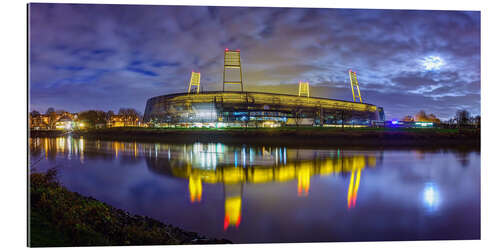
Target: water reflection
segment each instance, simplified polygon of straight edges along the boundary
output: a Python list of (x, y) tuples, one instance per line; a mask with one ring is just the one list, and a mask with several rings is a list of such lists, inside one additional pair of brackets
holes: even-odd
[[(241, 221), (242, 197), (242, 190), (245, 183), (258, 184), (273, 182), (297, 182), (297, 196), (305, 198), (309, 195), (312, 175), (326, 176), (344, 173), (351, 173), (351, 180), (347, 191), (347, 208), (356, 207), (356, 200), (362, 172), (366, 166), (375, 167), (377, 160), (377, 153), (355, 152), (344, 153), (342, 149), (328, 150), (311, 150), (289, 149), (282, 147), (262, 147), (252, 148), (229, 146), (218, 144), (206, 144), (196, 143), (192, 145), (170, 145), (166, 148), (160, 148), (155, 144), (155, 154), (146, 154), (146, 161), (149, 168), (158, 173), (165, 175), (189, 180), (188, 189), (191, 203), (198, 203), (202, 201), (203, 185), (220, 183), (224, 184), (225, 208), (224, 227), (225, 231), (230, 226), (238, 227)], [(166, 151), (177, 156), (169, 160), (163, 156)]]
[(272, 182), (297, 182), (297, 197), (307, 197), (311, 191), (311, 177), (315, 176), (346, 175), (350, 174), (350, 181), (347, 190), (347, 208), (354, 208), (356, 204), (358, 189), (360, 185), (361, 174), (365, 167), (376, 167), (377, 157), (381, 157), (381, 152), (345, 152), (341, 149), (318, 150), (296, 149), (291, 149), (284, 147), (264, 147), (228, 146), (220, 143), (168, 144), (142, 144), (134, 142), (116, 142), (88, 141), (82, 138), (63, 137), (54, 139), (40, 138), (32, 139), (32, 153), (36, 154), (40, 149), (42, 140), (45, 157), (54, 160), (56, 155), (60, 155), (69, 160), (76, 156), (83, 165), (86, 157), (106, 156), (102, 152), (113, 152), (115, 158), (131, 158), (135, 159), (140, 155), (145, 157), (148, 168), (159, 174), (188, 180), (189, 199), (190, 203), (201, 203), (203, 195), (203, 185), (223, 183), (225, 206), (224, 227), (225, 231), (229, 226), (238, 227), (241, 220), (242, 198), (243, 189), (245, 183), (260, 184)]
[[(63, 166), (64, 184), (75, 187), (78, 191), (155, 218), (163, 218), (170, 223), (189, 224), (192, 230), (243, 242), (284, 242), (283, 234), (264, 235), (267, 228), (262, 225), (286, 227), (293, 224), (298, 232), (293, 232), (291, 225), (288, 240), (330, 240), (334, 238), (339, 241), (380, 239), (380, 230), (390, 231), (393, 238), (385, 239), (406, 239), (413, 234), (413, 239), (431, 239), (429, 235), (422, 233), (423, 227), (440, 228), (432, 223), (453, 224), (458, 228), (463, 224), (473, 224), (472, 231), (479, 227), (471, 221), (479, 213), (476, 195), (479, 189), (479, 172), (472, 166), (478, 166), (478, 156), (468, 152), (449, 152), (417, 150), (392, 152), (376, 150), (348, 150), (341, 148), (314, 149), (273, 146), (229, 145), (218, 143), (170, 144), (88, 140), (81, 138), (63, 137), (59, 138), (30, 138), (31, 163), (43, 159), (37, 166), (41, 172), (43, 167)], [(474, 212), (474, 217), (464, 217), (452, 207), (458, 204)], [(452, 215), (450, 220), (435, 220), (447, 210)], [(358, 234), (341, 231), (342, 226), (351, 227)], [(156, 195), (153, 202), (147, 198), (148, 191)], [(86, 168), (69, 168), (78, 164)], [(140, 166), (140, 168), (126, 168), (122, 166)], [(204, 224), (199, 221), (217, 219)], [(425, 216), (434, 218), (428, 222)], [(440, 235), (438, 231), (431, 232)]]
[(432, 182), (429, 182), (425, 184), (425, 185), (423, 193), (423, 203), (426, 208), (428, 213), (431, 213), (436, 211), (440, 202), (440, 197), (438, 189), (436, 184)]

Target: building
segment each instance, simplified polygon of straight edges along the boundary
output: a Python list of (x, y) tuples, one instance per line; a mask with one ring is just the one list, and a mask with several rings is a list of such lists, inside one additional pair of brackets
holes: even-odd
[(78, 119), (78, 114), (74, 113), (64, 112), (55, 112), (51, 114), (45, 114), (31, 115), (30, 113), (29, 119), (29, 123), (30, 129), (37, 130), (51, 130), (55, 129), (60, 130), (70, 130), (76, 127), (75, 123)]
[(70, 117), (65, 115), (65, 116), (60, 117), (55, 123), (55, 128), (58, 130), (70, 130), (74, 128), (75, 124), (73, 121), (74, 120)]
[(29, 119), (29, 123), (30, 129), (35, 130), (46, 130), (50, 129), (49, 122), (49, 116), (47, 115), (38, 115), (32, 116), (30, 113)]
[(144, 114), (144, 122), (159, 126), (182, 127), (262, 127), (295, 126), (368, 126), (375, 121), (380, 121), (384, 119), (383, 109), (371, 104), (323, 98), (271, 93), (249, 92), (229, 92), (213, 91), (211, 92), (202, 92), (198, 94), (181, 93), (159, 96), (150, 98), (147, 102)]
[[(146, 104), (143, 121), (153, 126), (180, 127), (269, 127), (292, 126), (369, 126), (376, 122), (384, 119), (383, 109), (371, 104), (363, 103), (356, 73), (349, 69), (353, 101), (346, 101), (315, 97), (310, 96), (309, 81), (299, 81), (299, 88), (298, 95), (256, 92), (245, 92), (243, 85), (242, 62), (241, 64), (240, 50), (230, 50), (226, 48), (224, 52), (224, 65), (222, 87), (222, 91), (200, 92), (200, 85), (201, 73), (192, 71), (187, 93), (179, 93), (154, 97), (149, 99)], [(230, 86), (235, 86), (239, 91), (227, 91)]]
[(377, 127), (396, 128), (431, 128), (435, 127), (435, 123), (431, 122), (417, 121), (400, 121), (395, 120), (391, 121), (378, 121), (373, 123), (373, 126)]
[(139, 117), (132, 117), (124, 115), (111, 115), (107, 120), (107, 127), (133, 127), (140, 126), (140, 121)]

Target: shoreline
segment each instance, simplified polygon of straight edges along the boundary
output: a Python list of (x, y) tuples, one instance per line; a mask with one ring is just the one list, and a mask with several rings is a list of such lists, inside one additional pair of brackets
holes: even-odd
[(28, 241), (28, 247), (95, 246), (155, 245), (205, 244), (227, 244), (232, 242), (228, 240), (210, 238), (172, 226), (146, 216), (132, 215), (123, 210), (115, 208), (91, 197), (87, 197), (75, 192), (70, 191), (59, 183), (56, 178), (57, 173), (54, 168), (44, 173), (30, 173), (30, 185)]
[(399, 147), (470, 148), (480, 148), (480, 129), (467, 129), (463, 130), (453, 129), (379, 129), (369, 128), (361, 129), (351, 128), (342, 130), (341, 128), (297, 128), (251, 129), (204, 129), (142, 128), (128, 127), (126, 128), (111, 128), (75, 131), (68, 133), (61, 131), (30, 131), (30, 137), (57, 137), (69, 135), (75, 137), (108, 141), (153, 142), (178, 143), (212, 143), (217, 142), (229, 144), (258, 144), (292, 146), (334, 146), (392, 148)]

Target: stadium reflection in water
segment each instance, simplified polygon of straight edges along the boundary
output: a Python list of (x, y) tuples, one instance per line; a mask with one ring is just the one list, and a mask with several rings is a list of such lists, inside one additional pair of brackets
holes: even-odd
[[(224, 185), (225, 205), (224, 230), (231, 226), (238, 227), (241, 221), (241, 205), (243, 189), (245, 183), (257, 184), (271, 182), (297, 182), (297, 196), (309, 196), (311, 176), (317, 175), (324, 176), (343, 173), (351, 173), (347, 202), (349, 208), (354, 207), (356, 203), (357, 192), (360, 184), (361, 171), (366, 167), (376, 167), (376, 155), (346, 153), (341, 149), (333, 150), (325, 150), (319, 154), (312, 154), (306, 150), (287, 149), (286, 147), (232, 147), (217, 143), (206, 144), (196, 143), (192, 145), (167, 145), (165, 149), (157, 145), (152, 148), (144, 148), (148, 152), (146, 160), (149, 167), (154, 171), (159, 173), (189, 180), (190, 203), (202, 201), (203, 185), (220, 183)], [(158, 151), (167, 153), (167, 160), (163, 157), (158, 155)], [(171, 158), (171, 151), (176, 153), (175, 160)]]
[[(320, 214), (343, 214), (338, 210), (340, 204), (335, 205), (332, 212), (324, 210), (324, 201), (331, 199), (325, 191), (331, 188), (333, 193), (344, 198), (343, 210), (348, 213), (357, 209), (360, 203), (376, 207), (382, 205), (377, 203), (389, 198), (395, 203), (386, 205), (394, 207), (396, 213), (393, 218), (400, 223), (409, 218), (397, 218), (398, 209), (408, 210), (403, 216), (415, 216), (420, 213), (434, 216), (442, 214), (441, 207), (444, 203), (441, 189), (456, 189), (448, 183), (440, 181), (443, 170), (438, 166), (424, 170), (424, 165), (417, 168), (411, 173), (405, 173), (410, 169), (403, 164), (398, 169), (387, 171), (384, 161), (397, 159), (400, 163), (406, 162), (411, 165), (428, 157), (428, 153), (414, 150), (405, 153), (410, 154), (396, 159), (390, 156), (398, 153), (375, 150), (347, 150), (340, 148), (326, 148), (314, 149), (271, 146), (226, 145), (219, 143), (171, 144), (87, 140), (80, 138), (63, 137), (54, 139), (40, 138), (30, 139), (31, 163), (37, 163), (37, 172), (55, 166), (62, 166), (62, 183), (69, 187), (76, 186), (75, 191), (96, 197), (101, 195), (98, 187), (80, 188), (88, 184), (78, 174), (90, 172), (103, 178), (123, 175), (123, 178), (137, 179), (140, 175), (134, 176), (114, 170), (101, 174), (104, 166), (92, 167), (103, 161), (121, 165), (145, 165), (151, 174), (172, 180), (180, 180), (174, 186), (184, 185), (185, 202), (195, 207), (209, 203), (210, 207), (224, 210), (223, 216), (212, 226), (203, 225), (198, 228), (187, 228), (210, 236), (225, 237), (238, 242), (287, 242), (291, 240), (274, 237), (254, 239), (250, 236), (234, 235), (245, 222), (254, 227), (259, 218), (253, 212), (249, 212), (248, 203), (244, 200), (268, 199), (255, 197), (257, 190), (263, 189), (261, 196), (267, 192), (276, 194), (271, 198), (291, 205), (290, 197), (292, 193), (298, 200), (292, 203), (299, 207), (304, 206), (300, 200), (310, 200), (312, 211), (316, 205), (319, 215), (311, 216), (311, 220), (317, 221)], [(377, 231), (366, 235), (334, 236), (333, 241), (372, 240), (433, 239), (433, 237), (411, 229), (402, 229), (396, 223), (391, 230), (408, 230), (400, 235), (395, 231), (393, 237), (386, 235), (381, 238)], [(114, 204), (128, 203), (120, 207), (142, 214), (161, 219), (150, 205), (143, 211), (129, 204), (142, 196), (131, 196), (128, 201), (119, 200), (115, 197), (107, 199), (103, 193), (101, 200)], [(299, 237), (293, 242), (308, 241), (323, 241), (328, 238), (319, 233), (317, 238), (305, 234), (303, 238)], [(179, 194), (175, 194), (174, 200), (170, 195), (165, 203), (175, 207), (175, 199), (179, 198)], [(408, 208), (409, 197), (415, 197), (417, 208)], [(271, 213), (284, 212), (283, 207), (267, 208)], [(77, 170), (65, 167), (74, 165), (87, 166), (85, 170)], [(392, 175), (401, 171), (400, 178), (412, 178), (401, 182)], [(471, 204), (479, 219), (479, 204)], [(469, 236), (473, 238), (479, 234), (478, 226), (474, 226), (474, 232)], [(361, 188), (365, 193), (362, 200), (358, 201), (358, 192)], [(364, 178), (370, 178), (370, 187), (364, 186)], [(165, 216), (165, 221), (175, 221), (179, 218)], [(213, 232), (213, 227), (220, 227), (221, 233)], [(183, 210), (177, 210), (177, 217), (182, 217)], [(468, 201), (480, 201), (472, 197), (466, 197)], [(480, 175), (474, 170), (473, 181)], [(479, 189), (479, 183), (472, 182), (473, 187)], [(391, 211), (389, 207), (384, 216), (390, 216)], [(388, 185), (392, 190), (380, 190)], [(250, 213), (252, 218), (245, 218), (246, 213)], [(286, 186), (286, 190), (281, 190), (278, 186)], [(442, 237), (438, 239), (450, 239), (454, 237)], [(294, 185), (295, 189), (289, 189), (290, 185)], [(213, 191), (220, 187), (222, 191)], [(218, 206), (213, 202), (221, 202)], [(167, 192), (171, 187), (161, 192)], [(301, 231), (307, 228), (295, 229)], [(448, 186), (440, 187), (443, 183)], [(337, 221), (342, 224), (350, 223)], [(376, 229), (382, 225), (375, 225)], [(223, 234), (229, 230), (230, 234)], [(375, 210), (374, 214), (381, 213)], [(368, 218), (372, 215), (363, 215)], [(366, 196), (371, 193), (372, 197)]]

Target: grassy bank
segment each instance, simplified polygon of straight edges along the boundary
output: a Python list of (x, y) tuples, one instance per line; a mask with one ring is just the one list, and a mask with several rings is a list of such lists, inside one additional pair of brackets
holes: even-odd
[(122, 210), (114, 208), (90, 197), (85, 197), (68, 190), (56, 181), (56, 170), (50, 170), (46, 173), (34, 173), (30, 175), (30, 200), (29, 245), (33, 247), (66, 246), (97, 246), (120, 245), (154, 245), (177, 244), (192, 244), (231, 243), (226, 240), (209, 239), (192, 232), (187, 232), (147, 217), (131, 215)]
[(258, 129), (194, 129), (150, 128), (110, 128), (71, 132), (73, 136), (82, 136), (90, 139), (111, 140), (178, 143), (213, 142), (244, 144), (290, 145), (333, 146), (372, 146), (381, 147), (422, 146), (451, 147), (480, 147), (480, 131), (476, 129), (468, 129), (464, 130), (431, 128), (427, 129), (395, 129), (373, 128), (335, 128), (303, 127), (299, 128), (291, 127), (286, 128)]

